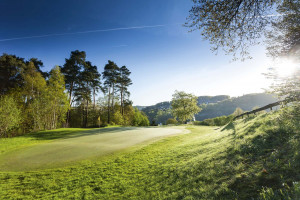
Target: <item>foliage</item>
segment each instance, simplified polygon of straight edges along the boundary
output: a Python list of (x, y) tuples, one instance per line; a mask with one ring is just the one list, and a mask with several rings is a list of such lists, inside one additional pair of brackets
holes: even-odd
[(118, 110), (116, 110), (113, 115), (113, 117), (112, 121), (114, 124), (123, 125), (124, 125), (124, 119), (120, 111)]
[(25, 66), (25, 62), (24, 59), (13, 55), (3, 54), (0, 58), (0, 83), (1, 81), (0, 88), (0, 95), (2, 95), (6, 94), (10, 92), (10, 90), (15, 89), (21, 86), (22, 86), (22, 78), (21, 73)]
[[(249, 94), (238, 97), (229, 98), (225, 95), (213, 96), (212, 97), (206, 96), (198, 96), (198, 106), (202, 108), (201, 112), (200, 112), (195, 115), (195, 119), (199, 121), (203, 121), (203, 120), (217, 117), (225, 115), (229, 115), (233, 113), (238, 106), (244, 110), (252, 110), (252, 108), (257, 106), (259, 107), (267, 105), (267, 104), (275, 102), (279, 100), (272, 95), (264, 93), (260, 93), (256, 94)], [(153, 125), (160, 123), (165, 124), (167, 119), (172, 117), (168, 111), (171, 107), (171, 102), (162, 102), (152, 106), (147, 106), (141, 110), (148, 116), (149, 120)]]
[(86, 60), (86, 52), (77, 50), (71, 52), (70, 58), (65, 60), (65, 64), (62, 68), (62, 72), (65, 76), (66, 88), (68, 91), (69, 97), (68, 95), (69, 101), (69, 108), (66, 122), (67, 126), (69, 125), (70, 115), (72, 105), (75, 101), (80, 102), (85, 105), (83, 114), (84, 116), (83, 127), (87, 127), (88, 122), (88, 107), (91, 100), (91, 94), (94, 98), (94, 108), (95, 106), (95, 99), (96, 91), (99, 91), (100, 87), (100, 74), (97, 69), (97, 66), (92, 65), (92, 63)]
[(194, 125), (198, 125), (213, 126), (223, 126), (227, 124), (232, 121), (232, 120), (234, 117), (234, 115), (231, 115), (227, 116), (222, 116), (210, 119), (206, 119), (202, 121), (197, 121), (193, 122)]
[(4, 96), (0, 96), (0, 137), (7, 137), (9, 132), (9, 131), (19, 126), (19, 124), (21, 121), (21, 112), (17, 105), (17, 103), (13, 97), (11, 96), (6, 95)]
[(177, 124), (179, 122), (177, 120), (173, 118), (169, 118), (166, 122), (167, 125), (173, 124)]
[[(40, 68), (44, 65), (41, 61), (35, 58), (31, 58), (28, 62), (21, 58), (11, 55), (4, 54), (4, 55), (0, 57), (0, 68), (9, 70), (0, 70), (0, 77), (4, 76), (8, 76), (8, 80), (2, 89), (2, 96), (0, 93), (0, 97), (4, 97), (6, 93), (10, 95), (13, 100), (7, 102), (8, 104), (4, 104), (1, 106), (12, 106), (11, 102), (15, 102), (13, 107), (16, 109), (15, 119), (22, 118), (22, 120), (18, 120), (17, 129), (10, 129), (9, 134), (14, 136), (23, 132), (24, 133), (35, 130), (53, 129), (60, 127), (65, 118), (65, 114), (68, 107), (67, 97), (65, 93), (65, 86), (64, 77), (61, 73), (59, 67), (56, 67), (51, 70), (50, 74), (46, 73), (42, 74)], [(10, 119), (12, 123), (15, 123), (13, 119)], [(48, 77), (47, 82), (44, 77)], [(1, 114), (6, 112), (1, 112)]]
[[(164, 124), (166, 122), (163, 120), (167, 120), (167, 119), (172, 117), (173, 116), (165, 111), (168, 110), (169, 110), (171, 106), (171, 102), (167, 102), (169, 101), (165, 102), (158, 103), (152, 106), (148, 106), (142, 109), (143, 112), (147, 115), (149, 120), (151, 123), (151, 125), (156, 125), (160, 123)], [(157, 117), (160, 116), (162, 117)], [(161, 111), (163, 112), (160, 112)], [(160, 121), (157, 121), (158, 120)]]
[(300, 8), (300, 2), (297, 0), (288, 0), (290, 1), (285, 1), (278, 7), (277, 11), (280, 15), (272, 24), (272, 31), (266, 32), (267, 41), (267, 45), (268, 54), (274, 58), (283, 57), (294, 58), (299, 60), (299, 56), (300, 34), (299, 36), (300, 28), (300, 16), (299, 12)]
[[(105, 93), (107, 97), (107, 102), (106, 100), (107, 106), (106, 105), (107, 111), (107, 123), (111, 123), (111, 115), (114, 115), (116, 111), (115, 105), (120, 103), (119, 109), (122, 116), (122, 118), (124, 118), (126, 114), (125, 113), (126, 108), (124, 108), (132, 105), (132, 103), (129, 99), (130, 93), (128, 89), (129, 86), (132, 85), (132, 82), (129, 76), (130, 76), (131, 72), (129, 70), (126, 66), (118, 67), (117, 64), (112, 61), (108, 60), (108, 64), (105, 65), (103, 75), (104, 82), (104, 86), (103, 88)], [(119, 98), (118, 96), (119, 93)]]
[(105, 65), (104, 70), (102, 73), (103, 74), (104, 84), (104, 90), (108, 97), (107, 102), (107, 110), (108, 118), (107, 116), (108, 121), (106, 122), (111, 123), (111, 113), (115, 112), (114, 111), (115, 97), (117, 91), (116, 88), (117, 83), (119, 79), (119, 67), (114, 62), (109, 60), (108, 62), (109, 63)]
[(83, 122), (82, 126), (86, 128), (88, 124), (89, 112), (89, 102), (90, 104), (92, 93), (94, 97), (94, 110), (95, 108), (95, 92), (100, 86), (100, 74), (97, 69), (97, 66), (93, 66), (91, 62), (87, 61), (86, 61), (84, 65), (83, 71), (79, 73), (80, 80), (78, 88), (75, 91), (76, 102), (80, 102), (84, 107), (83, 108)]
[(133, 84), (132, 83), (131, 79), (129, 77), (131, 73), (127, 67), (125, 66), (121, 66), (123, 67), (119, 68), (119, 75), (117, 83), (117, 87), (120, 93), (121, 112), (122, 115), (124, 115), (124, 108), (126, 103), (126, 99), (127, 95), (128, 97), (130, 96), (130, 92), (128, 91), (128, 87)]
[(201, 104), (202, 110), (200, 113), (196, 114), (195, 117), (197, 121), (202, 121), (206, 119), (209, 119), (224, 115), (226, 116), (231, 115), (239, 106), (243, 111), (248, 111), (252, 110), (255, 106), (261, 107), (274, 102), (278, 101), (278, 99), (274, 97), (274, 95), (264, 93), (260, 93), (258, 94), (250, 94), (244, 95), (240, 97), (234, 97), (228, 100), (225, 100), (214, 104), (202, 105)]
[(184, 123), (185, 122), (188, 120), (192, 120), (193, 119), (195, 114), (201, 111), (201, 110), (197, 105), (197, 97), (192, 94), (189, 94), (182, 91), (175, 91), (174, 95), (173, 93), (172, 104), (172, 114), (180, 121)]
[(150, 125), (149, 121), (147, 117), (143, 112), (138, 110), (139, 109), (135, 109), (134, 112), (134, 114), (132, 124), (134, 126), (148, 126)]
[(48, 82), (48, 96), (47, 111), (45, 123), (45, 129), (55, 129), (59, 127), (61, 127), (61, 125), (65, 120), (66, 114), (69, 107), (68, 102), (68, 98), (65, 92), (65, 84), (64, 77), (60, 71), (60, 67), (56, 66), (50, 71), (49, 76), (50, 76)]
[(41, 73), (37, 71), (33, 63), (34, 62), (29, 62), (25, 69), (22, 73), (22, 76), (24, 81), (24, 85), (22, 88), (21, 96), (23, 97), (23, 101), (24, 109), (22, 109), (23, 113), (27, 120), (25, 125), (28, 130), (43, 130), (44, 121), (43, 120), (47, 112), (46, 108), (47, 104), (47, 89), (46, 80), (42, 77)]
[(242, 114), (245, 112), (239, 107), (237, 107), (233, 113), (234, 116), (237, 116)]
[[(209, 41), (213, 45), (211, 50), (216, 51), (221, 47), (228, 54), (233, 54), (235, 58), (241, 57), (243, 59), (248, 57), (248, 48), (257, 42), (256, 40), (262, 36), (267, 26), (273, 20), (273, 16), (269, 15), (271, 11), (273, 11), (275, 5), (281, 1), (269, 0), (262, 1), (248, 0), (240, 0), (236, 1), (230, 0), (193, 0), (194, 4), (192, 8), (189, 12), (190, 14), (186, 25), (194, 30), (200, 29), (202, 36)], [(239, 53), (238, 56), (235, 54)]]
[(46, 83), (40, 72), (36, 71), (36, 68), (31, 61), (22, 73), (24, 81), (24, 85), (20, 94), (24, 99), (22, 104), (23, 110), (22, 108), (23, 115), (25, 119), (23, 125), (26, 130), (36, 130), (53, 129), (57, 128), (60, 124), (65, 118), (65, 113), (67, 112), (68, 104), (67, 97), (65, 93), (65, 85), (64, 78), (60, 71), (60, 67), (56, 67), (51, 70), (49, 79)]
[(281, 100), (283, 100), (282, 106), (287, 106), (292, 111), (284, 114), (289, 116), (289, 118), (294, 119), (299, 121), (300, 119), (300, 68), (297, 68), (296, 71), (289, 76), (284, 77), (277, 74), (276, 71), (271, 71), (268, 75), (267, 73), (267, 77), (273, 79), (274, 81), (269, 91), (270, 92), (277, 95)]
[(154, 118), (154, 121), (158, 124), (163, 123), (161, 124), (166, 124), (167, 120), (172, 117), (172, 110), (170, 109), (166, 109), (168, 110), (158, 110)]
[[(126, 66), (118, 67), (115, 63), (111, 61), (106, 65), (103, 73), (104, 83), (104, 87), (102, 87), (100, 79), (101, 75), (98, 71), (97, 66), (86, 60), (86, 52), (77, 50), (71, 52), (70, 57), (65, 60), (65, 64), (61, 68), (57, 66), (52, 69), (50, 73), (41, 71), (44, 63), (36, 58), (31, 58), (28, 60), (13, 55), (3, 54), (0, 58), (0, 80), (2, 84), (0, 86), (0, 97), (7, 94), (12, 95), (22, 116), (22, 122), (17, 130), (13, 134), (27, 133), (33, 131), (52, 129), (64, 126), (79, 127), (98, 127), (105, 124), (117, 124), (131, 126), (133, 123), (135, 112), (129, 99), (130, 93), (128, 89), (132, 82), (129, 76), (131, 73)], [(96, 105), (96, 94), (101, 91), (104, 92), (105, 104), (101, 104)], [(136, 115), (137, 124), (147, 124), (147, 120), (137, 114)], [(64, 91), (67, 90), (67, 95)]]
[(197, 102), (198, 100), (198, 105), (205, 104), (213, 103), (217, 103), (222, 101), (230, 99), (230, 96), (226, 95), (218, 95), (214, 96), (199, 96)]

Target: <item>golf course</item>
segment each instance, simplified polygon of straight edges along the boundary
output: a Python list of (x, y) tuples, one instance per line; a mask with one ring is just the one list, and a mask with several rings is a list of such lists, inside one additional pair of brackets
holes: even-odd
[[(150, 142), (159, 138), (185, 132), (183, 129), (167, 128), (138, 128), (132, 127), (122, 128), (117, 128), (93, 129), (79, 131), (75, 129), (71, 130), (72, 134), (62, 134), (59, 139), (56, 139), (50, 142), (43, 142), (35, 145), (31, 145), (17, 150), (9, 152), (0, 156), (0, 170), (10, 170), (22, 171), (27, 170), (42, 169), (66, 165), (67, 163), (98, 157), (122, 150), (137, 144), (145, 142)], [(62, 133), (67, 130), (64, 129), (54, 131), (51, 132), (55, 135), (56, 132)], [(37, 138), (38, 140), (44, 138)]]
[[(22, 136), (10, 138), (4, 138), (0, 140), (0, 193), (1, 199), (252, 199), (270, 199), (293, 196), (297, 197), (298, 182), (293, 183), (294, 177), (299, 177), (297, 153), (299, 146), (299, 140), (291, 133), (278, 132), (276, 121), (277, 113), (273, 114), (264, 114), (232, 122), (223, 127), (187, 125), (183, 126), (143, 127), (114, 127), (87, 129), (70, 128), (36, 132)], [(294, 184), (293, 188), (289, 187)]]

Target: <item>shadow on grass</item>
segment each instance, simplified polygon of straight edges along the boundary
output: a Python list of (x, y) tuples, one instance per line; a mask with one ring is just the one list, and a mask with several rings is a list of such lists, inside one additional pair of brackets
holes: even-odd
[(41, 131), (28, 134), (22, 137), (27, 137), (36, 139), (37, 140), (45, 140), (64, 139), (73, 138), (85, 136), (102, 134), (106, 133), (110, 133), (123, 131), (134, 130), (138, 129), (138, 127), (114, 127), (110, 128), (102, 128), (86, 129), (86, 130), (82, 128), (65, 128), (53, 130), (45, 131)]
[[(295, 158), (296, 147), (291, 148), (291, 141), (295, 146), (299, 147), (300, 139), (294, 139), (296, 132), (290, 135), (287, 130), (281, 129), (276, 122), (271, 120), (261, 121), (263, 118), (252, 118), (250, 119), (245, 119), (242, 123), (249, 123), (243, 132), (238, 138), (232, 134), (231, 145), (226, 152), (226, 164), (232, 176), (228, 187), (236, 193), (240, 199), (247, 199), (258, 198), (258, 192), (263, 188), (272, 188), (275, 192), (285, 188), (286, 183), (290, 188), (293, 182), (300, 179), (300, 174), (299, 170), (300, 161)], [(237, 131), (233, 124), (230, 123), (221, 130), (232, 130), (234, 134)], [(243, 136), (257, 133), (258, 132), (262, 133), (246, 139)]]
[(222, 131), (229, 130), (233, 130), (235, 133), (235, 126), (233, 122), (231, 122), (229, 123), (220, 130)]

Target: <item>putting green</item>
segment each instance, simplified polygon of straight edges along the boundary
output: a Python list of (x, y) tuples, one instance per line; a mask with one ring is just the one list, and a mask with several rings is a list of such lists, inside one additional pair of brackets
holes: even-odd
[(39, 144), (30, 147), (19, 149), (15, 151), (4, 154), (0, 156), (0, 171), (22, 171), (42, 169), (65, 166), (73, 162), (87, 159), (109, 154), (132, 146), (146, 141), (150, 141), (158, 138), (172, 135), (184, 132), (184, 128), (137, 128), (133, 127), (131, 128), (118, 128), (96, 129), (89, 130), (72, 135), (72, 137), (61, 139), (57, 139), (51, 142)]

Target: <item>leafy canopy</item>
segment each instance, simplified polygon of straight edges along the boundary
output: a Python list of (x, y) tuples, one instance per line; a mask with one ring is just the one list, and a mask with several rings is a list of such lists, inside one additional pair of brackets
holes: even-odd
[(186, 122), (187, 120), (191, 120), (193, 119), (195, 114), (201, 111), (201, 110), (197, 105), (197, 97), (192, 94), (189, 94), (182, 91), (175, 91), (174, 95), (173, 93), (172, 104), (172, 114), (182, 122)]
[(200, 29), (202, 36), (212, 44), (212, 50), (217, 51), (220, 47), (228, 54), (232, 54), (236, 58), (240, 57), (241, 59), (250, 58), (248, 50), (250, 46), (258, 43), (257, 39), (262, 37), (269, 26), (278, 16), (273, 10), (277, 10), (281, 16), (287, 13), (291, 10), (286, 10), (282, 12), (278, 11), (278, 7), (284, 3), (289, 4), (294, 1), (286, 0), (193, 0), (194, 4), (192, 8), (189, 12), (189, 16), (185, 26), (192, 28), (191, 31)]

